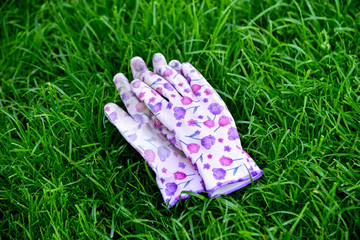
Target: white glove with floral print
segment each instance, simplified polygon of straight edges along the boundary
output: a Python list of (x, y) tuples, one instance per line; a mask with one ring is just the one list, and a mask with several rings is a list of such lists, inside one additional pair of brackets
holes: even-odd
[[(176, 64), (176, 69), (168, 65), (162, 54), (155, 54), (153, 58), (153, 65), (155, 73), (149, 71), (141, 58), (137, 57), (132, 59), (133, 75), (140, 80), (133, 80), (130, 87), (135, 94), (151, 111), (162, 124), (161, 129), (166, 132), (166, 137), (175, 145), (180, 148), (197, 169), (204, 181), (209, 197), (219, 196), (233, 192), (249, 184), (262, 176), (263, 172), (254, 161), (242, 148), (235, 122), (222, 99), (199, 72), (190, 63)], [(133, 66), (140, 66), (136, 69)]]
[[(156, 174), (156, 180), (165, 202), (169, 203), (169, 207), (174, 205), (181, 199), (189, 198), (189, 194), (181, 194), (182, 191), (187, 191), (199, 193), (204, 191), (204, 187), (202, 179), (191, 163), (181, 151), (173, 146), (164, 135), (166, 135), (165, 128), (160, 132), (158, 128), (161, 128), (161, 124), (157, 121), (157, 126), (155, 126), (156, 119), (144, 104), (137, 99), (131, 90), (130, 85), (126, 77), (121, 73), (114, 76), (114, 83), (130, 115), (113, 103), (108, 103), (104, 108), (105, 113), (110, 122), (117, 127), (119, 131), (124, 137), (140, 154), (147, 162)], [(139, 66), (133, 65), (132, 70), (137, 74)]]

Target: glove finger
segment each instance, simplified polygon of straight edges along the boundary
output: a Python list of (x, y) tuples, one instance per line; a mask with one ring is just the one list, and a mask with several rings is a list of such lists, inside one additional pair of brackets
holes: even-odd
[[(141, 80), (155, 90), (164, 97), (168, 99), (177, 99), (180, 101), (181, 97), (179, 93), (175, 90), (171, 84), (160, 76), (146, 69), (142, 71), (140, 75), (136, 73), (134, 74), (141, 78)], [(142, 58), (136, 57), (131, 60), (131, 65), (134, 66), (143, 66), (145, 63)]]
[(142, 58), (137, 56), (137, 57), (132, 58), (130, 62), (132, 74), (133, 75), (133, 79), (142, 79), (142, 74), (146, 71), (148, 71), (146, 64)]
[[(114, 76), (114, 83), (125, 106), (129, 114), (134, 117), (134, 115), (146, 115), (148, 118), (151, 114), (152, 115), (148, 108), (145, 106), (143, 102), (139, 101), (131, 89), (130, 83), (129, 82), (125, 75), (121, 73), (119, 73)], [(136, 117), (135, 120), (137, 119)]]
[(105, 114), (111, 123), (115, 126), (116, 126), (120, 133), (128, 140), (128, 137), (126, 136), (126, 132), (138, 126), (139, 124), (121, 108), (115, 104), (113, 103), (109, 103), (105, 105), (104, 110)]
[(168, 65), (179, 73), (181, 74), (180, 70), (181, 72), (181, 64), (178, 60), (174, 59), (175, 60), (171, 60)]
[(153, 60), (157, 58), (158, 62), (153, 62), (153, 65), (155, 65), (154, 69), (157, 69), (156, 73), (163, 77), (166, 80), (172, 84), (179, 93), (183, 96), (187, 96), (193, 99), (194, 95), (188, 82), (184, 77), (175, 70), (174, 70), (168, 65), (159, 65), (165, 63), (166, 63), (165, 57), (162, 54), (158, 53), (154, 55)]
[[(167, 106), (168, 105), (168, 101), (146, 84), (143, 82), (137, 79), (135, 79), (135, 80), (131, 82), (131, 88), (139, 100), (141, 100), (149, 109), (153, 114), (157, 116), (161, 116), (161, 114)], [(162, 119), (159, 120), (162, 121)]]
[(199, 97), (206, 98), (212, 95), (217, 98), (217, 100), (223, 102), (221, 98), (213, 88), (201, 74), (200, 72), (189, 63), (183, 63), (180, 68), (182, 73), (186, 78), (188, 80), (191, 87), (196, 96)]

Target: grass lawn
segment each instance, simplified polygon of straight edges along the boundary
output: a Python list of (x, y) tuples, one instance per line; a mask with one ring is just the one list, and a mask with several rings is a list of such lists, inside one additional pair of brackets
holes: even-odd
[[(360, 227), (360, 2), (352, 0), (317, 1), (313, 0), (295, 1), (252, 0), (242, 1), (164, 1), (96, 1), (92, 0), (64, 1), (6, 0), (0, 7), (0, 239), (293, 239), (360, 239), (356, 232)], [(166, 208), (156, 184), (153, 172), (104, 116), (103, 107), (108, 101), (122, 104), (111, 79), (117, 72), (123, 72), (131, 79), (129, 62), (132, 56), (141, 56), (150, 66), (152, 54), (162, 52), (168, 60), (188, 61), (198, 68), (223, 98), (235, 118), (243, 146), (264, 171), (264, 176), (249, 186), (229, 195), (211, 200), (204, 194), (196, 194), (170, 210)]]

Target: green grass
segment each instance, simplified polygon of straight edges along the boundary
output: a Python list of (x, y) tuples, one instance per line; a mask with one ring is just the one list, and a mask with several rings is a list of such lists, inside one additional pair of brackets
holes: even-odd
[[(142, 1), (56, 1), (8, 0), (0, 6), (0, 239), (106, 239), (115, 238), (138, 239), (360, 239), (355, 231), (360, 229), (360, 17), (358, 1), (259, 1), (181, 1), (175, 2), (160, 0), (149, 3)], [(243, 146), (264, 171), (264, 176), (253, 184), (230, 195), (210, 200), (205, 194), (195, 195), (171, 209), (167, 209), (156, 186), (152, 171), (106, 119), (103, 112), (104, 105), (111, 101), (121, 104), (111, 79), (119, 71), (130, 76), (129, 60), (137, 54), (150, 64), (152, 55), (160, 51), (170, 60), (188, 61), (198, 68), (224, 99), (237, 122)]]

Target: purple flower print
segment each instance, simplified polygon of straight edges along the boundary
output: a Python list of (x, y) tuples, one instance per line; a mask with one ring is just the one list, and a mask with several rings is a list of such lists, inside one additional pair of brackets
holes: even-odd
[(201, 115), (198, 116), (199, 119), (203, 119), (203, 116)]
[(170, 155), (171, 152), (169, 148), (165, 146), (160, 146), (157, 151), (159, 157), (162, 162), (166, 161), (166, 160)]
[(167, 173), (167, 169), (166, 168), (162, 168), (162, 173)]
[(125, 93), (122, 93), (121, 96), (120, 96), (123, 101), (127, 101), (130, 97), (128, 93), (127, 95), (126, 91)]
[(162, 108), (162, 104), (163, 103), (159, 102), (153, 106), (152, 111), (155, 113), (159, 112)]
[(165, 179), (164, 178), (160, 178), (160, 180), (162, 183), (162, 185), (165, 181)]
[(210, 169), (210, 167), (211, 167), (209, 163), (207, 163), (203, 165), (203, 169)]
[(204, 122), (204, 125), (209, 128), (211, 128), (215, 126), (215, 125), (214, 121), (210, 120), (208, 120)]
[(184, 162), (179, 162), (178, 167), (184, 169), (185, 169), (186, 165)]
[(139, 88), (140, 84), (140, 81), (134, 81), (133, 80), (132, 85), (134, 88)]
[(213, 144), (214, 146), (215, 141), (215, 137), (211, 135), (209, 135), (201, 139), (201, 145), (207, 149), (208, 150), (210, 149)]
[(173, 104), (170, 102), (168, 103), (166, 108), (170, 110), (172, 108)]
[(169, 83), (165, 83), (164, 86), (164, 88), (170, 91), (173, 91), (174, 90), (173, 86)]
[(185, 76), (189, 84), (191, 82), (191, 78), (188, 74)]
[(223, 166), (229, 166), (233, 163), (233, 159), (232, 159), (228, 157), (222, 156), (219, 161), (221, 162), (219, 163)]
[(176, 141), (175, 137), (171, 138), (169, 140), (171, 144), (175, 146), (176, 145)]
[(117, 114), (118, 113), (114, 112), (108, 115), (108, 116), (111, 122), (113, 122), (117, 120), (118, 118)]
[(170, 182), (172, 183), (167, 183), (166, 186), (165, 192), (167, 196), (173, 196), (177, 190), (178, 187), (176, 183)]
[(179, 122), (175, 125), (178, 127), (179, 127), (183, 124), (180, 122)]
[(174, 173), (174, 178), (177, 180), (182, 180), (186, 178), (187, 176), (185, 173), (178, 171)]
[(224, 151), (229, 152), (231, 151), (231, 147), (227, 145), (228, 146), (224, 146)]
[(213, 103), (209, 105), (208, 109), (212, 114), (217, 115), (221, 113), (223, 110), (225, 108), (217, 103)]
[(190, 154), (195, 154), (199, 152), (200, 146), (198, 144), (194, 143), (191, 143), (187, 145), (187, 149), (189, 150)]
[(228, 135), (228, 139), (230, 140), (234, 140), (239, 139), (239, 134), (238, 136), (237, 129), (234, 127), (230, 127), (227, 133)]
[(211, 170), (213, 171), (213, 177), (218, 180), (222, 180), (224, 179), (226, 175), (226, 171), (224, 169), (220, 168), (215, 168)]
[(136, 133), (130, 135), (129, 134), (128, 139), (133, 142), (137, 139), (137, 137)]
[(142, 115), (138, 114), (134, 114), (133, 117), (133, 119), (137, 122), (142, 124), (143, 122), (144, 124), (144, 120)]
[(174, 116), (176, 120), (179, 120), (184, 119), (184, 118), (186, 114), (186, 110), (184, 108), (180, 107), (176, 107), (172, 110), (174, 110)]
[(206, 99), (205, 97), (203, 100), (204, 103), (207, 103), (208, 101), (207, 97)]
[(192, 99), (186, 96), (185, 96), (181, 99), (181, 103), (184, 105), (188, 105), (192, 103)]
[(218, 124), (219, 122), (219, 125), (223, 127), (229, 125), (230, 123), (230, 119), (226, 116), (221, 116), (219, 119)]

